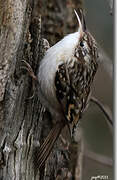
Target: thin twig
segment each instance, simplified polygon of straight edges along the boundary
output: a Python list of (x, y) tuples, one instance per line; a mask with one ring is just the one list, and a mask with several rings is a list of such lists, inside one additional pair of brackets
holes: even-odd
[(111, 115), (107, 112), (107, 110), (104, 106), (99, 100), (94, 97), (92, 97), (91, 96), (90, 101), (96, 104), (97, 106), (98, 104), (98, 106), (104, 114), (109, 123), (113, 126), (113, 123)]
[(88, 148), (85, 148), (84, 156), (96, 161), (100, 163), (105, 165), (112, 166), (113, 164), (113, 160), (110, 158), (104, 155), (101, 155), (91, 151), (92, 150), (85, 150)]

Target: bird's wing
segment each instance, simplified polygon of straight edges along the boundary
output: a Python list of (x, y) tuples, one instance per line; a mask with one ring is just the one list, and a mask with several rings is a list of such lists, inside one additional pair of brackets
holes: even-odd
[(84, 64), (80, 62), (72, 60), (68, 62), (70, 63), (64, 63), (58, 66), (58, 69), (56, 73), (55, 79), (55, 83), (56, 95), (58, 100), (62, 107), (65, 118), (67, 118), (68, 122), (72, 122), (74, 125), (74, 127), (77, 123), (77, 122), (81, 116), (82, 112), (83, 112), (86, 105), (87, 100), (90, 90), (90, 79), (88, 76), (88, 72)]

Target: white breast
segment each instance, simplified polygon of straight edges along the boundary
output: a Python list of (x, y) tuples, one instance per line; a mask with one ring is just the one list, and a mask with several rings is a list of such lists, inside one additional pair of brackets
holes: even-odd
[[(79, 33), (78, 32), (71, 34), (67, 36), (53, 46), (49, 49), (48, 50), (45, 55), (40, 64), (40, 66), (38, 72), (38, 78), (40, 87), (41, 95), (41, 96), (43, 95), (45, 99), (50, 105), (54, 105), (54, 106), (59, 103), (57, 101), (56, 99), (55, 88), (54, 84), (55, 76), (58, 66), (63, 63), (70, 60), (74, 54), (74, 52), (75, 48), (78, 43), (79, 39)], [(46, 102), (45, 105), (46, 107)]]

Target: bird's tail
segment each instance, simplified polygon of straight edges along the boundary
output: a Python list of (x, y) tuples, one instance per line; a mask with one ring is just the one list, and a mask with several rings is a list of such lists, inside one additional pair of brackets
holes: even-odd
[(36, 165), (36, 169), (41, 169), (43, 166), (45, 162), (50, 154), (55, 142), (56, 142), (56, 141), (60, 134), (62, 129), (64, 128), (65, 124), (66, 123), (60, 122), (58, 123), (56, 123), (53, 128), (52, 128), (50, 132), (44, 141), (42, 145), (41, 145), (36, 157), (36, 163), (35, 161)]

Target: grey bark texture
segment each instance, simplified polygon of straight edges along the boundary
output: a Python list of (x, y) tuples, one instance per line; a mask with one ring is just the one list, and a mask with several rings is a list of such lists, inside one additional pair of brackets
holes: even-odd
[[(75, 135), (73, 145), (69, 145), (70, 149), (65, 150), (65, 143), (70, 140), (68, 138), (64, 144), (59, 138), (47, 162), (42, 172), (36, 171), (36, 154), (38, 151), (40, 145), (49, 132), (52, 127), (52, 124), (50, 115), (40, 103), (38, 96), (37, 83), (33, 89), (33, 83), (26, 70), (22, 69), (23, 64), (22, 60), (27, 61), (31, 66), (36, 74), (39, 63), (48, 47), (48, 40), (51, 46), (52, 45), (62, 38), (65, 34), (76, 31), (75, 30), (77, 23), (73, 22), (73, 8), (77, 9), (81, 5), (81, 1), (51, 1), (43, 0), (45, 1), (37, 0), (33, 1), (29, 0), (5, 0), (7, 1), (0, 0), (0, 180), (18, 180), (57, 179), (61, 179), (65, 178), (70, 179), (73, 177), (79, 180), (81, 179), (81, 173), (82, 155), (81, 151), (82, 143), (80, 130)], [(72, 152), (75, 152), (75, 161), (73, 156)], [(33, 98), (29, 98), (34, 94)]]

